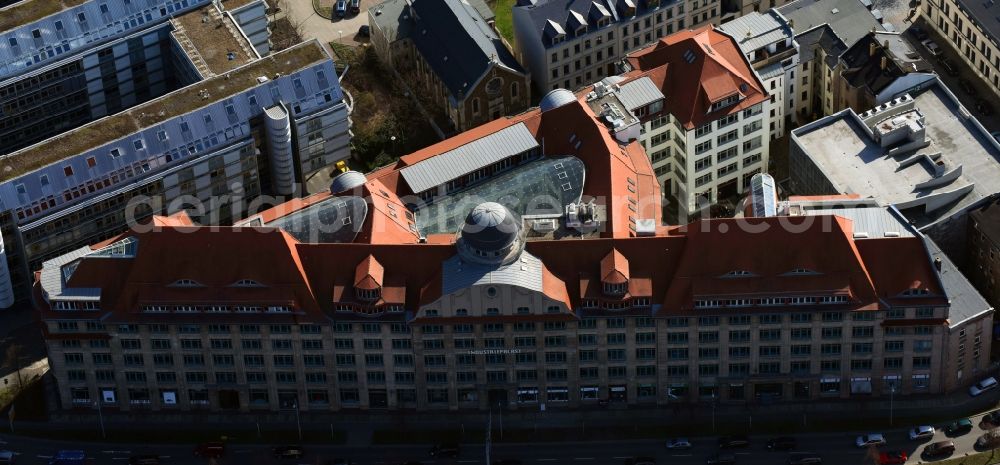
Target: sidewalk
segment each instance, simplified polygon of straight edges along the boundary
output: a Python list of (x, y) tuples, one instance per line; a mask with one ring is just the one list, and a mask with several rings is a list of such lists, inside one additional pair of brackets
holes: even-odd
[[(962, 390), (946, 396), (898, 399), (890, 400), (835, 400), (742, 405), (720, 404), (713, 409), (710, 403), (672, 406), (611, 406), (569, 410), (559, 410), (549, 406), (544, 412), (537, 408), (493, 412), (494, 429), (502, 426), (510, 440), (540, 441), (597, 440), (637, 439), (678, 432), (693, 436), (720, 433), (755, 433), (793, 431), (799, 432), (812, 431), (822, 432), (858, 430), (889, 427), (891, 409), (892, 426), (898, 428), (916, 421), (939, 423), (984, 412), (996, 407), (999, 393), (995, 391), (974, 399)], [(483, 430), (488, 420), (489, 412), (342, 411), (317, 413), (300, 412), (302, 430), (327, 431), (333, 428), (346, 434), (344, 443), (353, 446), (367, 446), (378, 443), (419, 442), (426, 436), (444, 433), (468, 435)], [(115, 413), (104, 410), (104, 422), (108, 427), (124, 430), (156, 429), (160, 430), (201, 428), (217, 431), (248, 429), (258, 423), (269, 428), (297, 428), (295, 412), (229, 413)], [(23, 422), (28, 428), (62, 430), (93, 427), (97, 420), (96, 414), (88, 412), (54, 413), (48, 423)]]

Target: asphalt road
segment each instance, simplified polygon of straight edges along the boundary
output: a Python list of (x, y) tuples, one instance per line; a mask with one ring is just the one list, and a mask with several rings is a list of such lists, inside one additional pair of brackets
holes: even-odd
[[(658, 464), (682, 465), (703, 464), (708, 456), (718, 452), (716, 437), (692, 438), (693, 449), (679, 453), (667, 450), (663, 441), (634, 441), (524, 444), (493, 444), (492, 459), (519, 459), (524, 465), (569, 464), (621, 464), (629, 456), (650, 456), (656, 458)], [(416, 459), (424, 464), (485, 464), (485, 447), (481, 444), (462, 445), (460, 459), (429, 458), (429, 446), (385, 446), (357, 447), (314, 445), (305, 446), (306, 456), (300, 460), (281, 460), (271, 457), (271, 445), (237, 445), (230, 446), (225, 457), (217, 461), (218, 465), (324, 465), (328, 460), (338, 457), (348, 458), (359, 465), (396, 464)], [(88, 457), (87, 465), (126, 464), (131, 455), (156, 454), (161, 456), (164, 465), (206, 465), (208, 460), (192, 456), (193, 445), (140, 445), (78, 444), (0, 435), (0, 449), (16, 451), (18, 465), (45, 464), (58, 449), (83, 449)], [(836, 465), (875, 463), (869, 458), (873, 451), (854, 447), (855, 433), (818, 433), (797, 436), (798, 444), (797, 451), (815, 452), (823, 457), (824, 463)], [(751, 447), (733, 450), (739, 464), (773, 465), (786, 463), (788, 452), (768, 452), (764, 446), (768, 438), (751, 436)], [(940, 428), (933, 439), (919, 442), (908, 440), (906, 428), (884, 432), (889, 445), (881, 450), (899, 449), (911, 456), (910, 464), (918, 463), (918, 456), (925, 445), (945, 438)], [(953, 439), (958, 450), (952, 457), (960, 456), (973, 451), (974, 442), (983, 432), (978, 418), (972, 418), (976, 425), (972, 432)]]

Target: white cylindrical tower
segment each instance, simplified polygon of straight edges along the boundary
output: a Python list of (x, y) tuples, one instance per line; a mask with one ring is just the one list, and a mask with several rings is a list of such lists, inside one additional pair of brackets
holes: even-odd
[(265, 110), (267, 133), (267, 145), (271, 170), (272, 184), (276, 194), (283, 195), (290, 195), (294, 193), (295, 180), (294, 169), (294, 159), (292, 151), (292, 134), (289, 114), (282, 105), (276, 105)]

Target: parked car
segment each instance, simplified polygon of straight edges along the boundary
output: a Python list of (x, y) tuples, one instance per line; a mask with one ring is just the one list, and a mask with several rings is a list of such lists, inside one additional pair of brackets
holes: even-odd
[(960, 71), (956, 64), (952, 61), (946, 58), (940, 58), (939, 63), (948, 75), (954, 77), (960, 75)]
[(357, 33), (358, 37), (362, 38), (366, 38), (370, 37), (370, 26), (368, 25), (363, 25), (361, 26), (360, 26)]
[(304, 454), (302, 447), (298, 445), (287, 445), (283, 446), (280, 446), (273, 448), (273, 454), (275, 458), (284, 459), (300, 459)]
[[(969, 392), (971, 396), (978, 396), (987, 391), (995, 388), (999, 385), (996, 379), (992, 377), (987, 378), (982, 380), (969, 388)], [(978, 100), (977, 102), (977, 110), (978, 108)]]
[(892, 451), (886, 451), (879, 454), (878, 465), (904, 465), (908, 458), (908, 456), (905, 451), (894, 450)]
[(630, 457), (625, 460), (625, 465), (656, 465), (655, 458), (649, 457)]
[[(977, 99), (974, 105), (977, 111), (984, 116), (989, 116), (993, 114), (993, 108), (991, 104), (985, 100), (981, 99)], [(971, 389), (970, 392), (971, 395)]]
[(971, 82), (965, 79), (959, 79), (959, 86), (962, 90), (964, 92), (969, 95), (974, 97), (979, 94), (973, 86)]
[(219, 458), (225, 456), (225, 447), (224, 443), (218, 442), (206, 442), (198, 445), (194, 450), (194, 455), (199, 457), (210, 458)]
[(924, 29), (919, 26), (911, 26), (908, 30), (914, 38), (918, 40), (918, 41), (922, 41), (928, 39), (928, 35)]
[(886, 441), (883, 435), (879, 433), (871, 433), (863, 435), (857, 437), (855, 442), (856, 446), (860, 448), (872, 446), (882, 446), (886, 444)]
[(955, 450), (955, 446), (954, 442), (950, 440), (936, 442), (928, 445), (924, 449), (923, 455), (926, 457), (940, 457), (952, 454)]
[(736, 461), (735, 456), (731, 454), (718, 454), (711, 456), (706, 459), (706, 465), (735, 465)]
[(942, 53), (941, 49), (936, 42), (930, 39), (921, 40), (921, 44), (925, 47), (932, 56), (938, 56)]
[(355, 15), (360, 13), (360, 0), (350, 0), (350, 12)]
[(768, 440), (766, 447), (769, 450), (790, 450), (795, 448), (797, 444), (796, 439), (791, 437), (779, 437)]
[(979, 449), (992, 449), (1000, 446), (1000, 428), (993, 428), (980, 436), (975, 443), (975, 447)]
[(749, 439), (745, 436), (723, 436), (718, 439), (718, 444), (720, 448), (743, 448), (749, 446)]
[(944, 430), (947, 436), (958, 436), (963, 435), (969, 433), (973, 429), (973, 425), (972, 421), (968, 418), (963, 418), (955, 421), (946, 426)]
[(139, 455), (135, 456), (131, 456), (129, 459), (129, 465), (160, 465), (161, 462), (159, 456), (155, 455)]
[(450, 457), (454, 458), (459, 456), (460, 448), (459, 444), (455, 443), (442, 443), (432, 447), (430, 454), (433, 457)]
[(15, 455), (13, 451), (0, 450), (0, 465), (11, 465), (15, 463)]
[(667, 440), (666, 445), (667, 449), (676, 450), (687, 450), (692, 448), (690, 441), (686, 438), (672, 438)]
[(797, 452), (790, 454), (787, 464), (789, 465), (822, 465), (822, 458), (818, 454), (806, 452)]
[(991, 424), (996, 426), (1000, 426), (1000, 410), (995, 410), (984, 415), (982, 419), (983, 422)]
[(80, 450), (60, 450), (49, 460), (48, 465), (84, 465), (86, 461), (86, 456), (84, 451)]
[(335, 6), (335, 10), (338, 17), (342, 18), (346, 17), (348, 9), (347, 0), (338, 0)]
[(924, 440), (932, 438), (934, 436), (935, 430), (933, 426), (924, 425), (918, 426), (911, 429), (908, 434), (910, 440)]

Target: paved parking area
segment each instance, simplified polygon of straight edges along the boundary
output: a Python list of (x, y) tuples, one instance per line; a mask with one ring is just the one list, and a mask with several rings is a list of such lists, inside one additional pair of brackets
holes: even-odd
[[(958, 98), (965, 108), (976, 117), (985, 128), (990, 131), (1000, 131), (1000, 99), (990, 88), (989, 84), (983, 81), (969, 69), (956, 50), (952, 49), (949, 43), (936, 34), (934, 30), (926, 26), (921, 17), (913, 24), (908, 24), (904, 36), (923, 57), (932, 65), (942, 81)], [(925, 47), (909, 32), (909, 27), (915, 25), (921, 27), (941, 49), (942, 53), (940, 57), (933, 57)], [(977, 99), (984, 99), (991, 105), (994, 111), (992, 115), (987, 116), (976, 110), (975, 103)], [(949, 75), (941, 64), (941, 57), (947, 58), (958, 67), (958, 76)], [(968, 82), (975, 95), (964, 90), (964, 86), (960, 85), (960, 79)]]
[(344, 18), (340, 18), (334, 11), (332, 21), (322, 17), (314, 11), (311, 0), (286, 0), (284, 4), (285, 8), (285, 13), (291, 22), (296, 25), (300, 25), (300, 32), (305, 40), (316, 38), (325, 46), (331, 42), (337, 41), (352, 45), (363, 42), (357, 35), (359, 28), (368, 23), (367, 9), (377, 4), (382, 0), (361, 0), (359, 14), (349, 14)]

